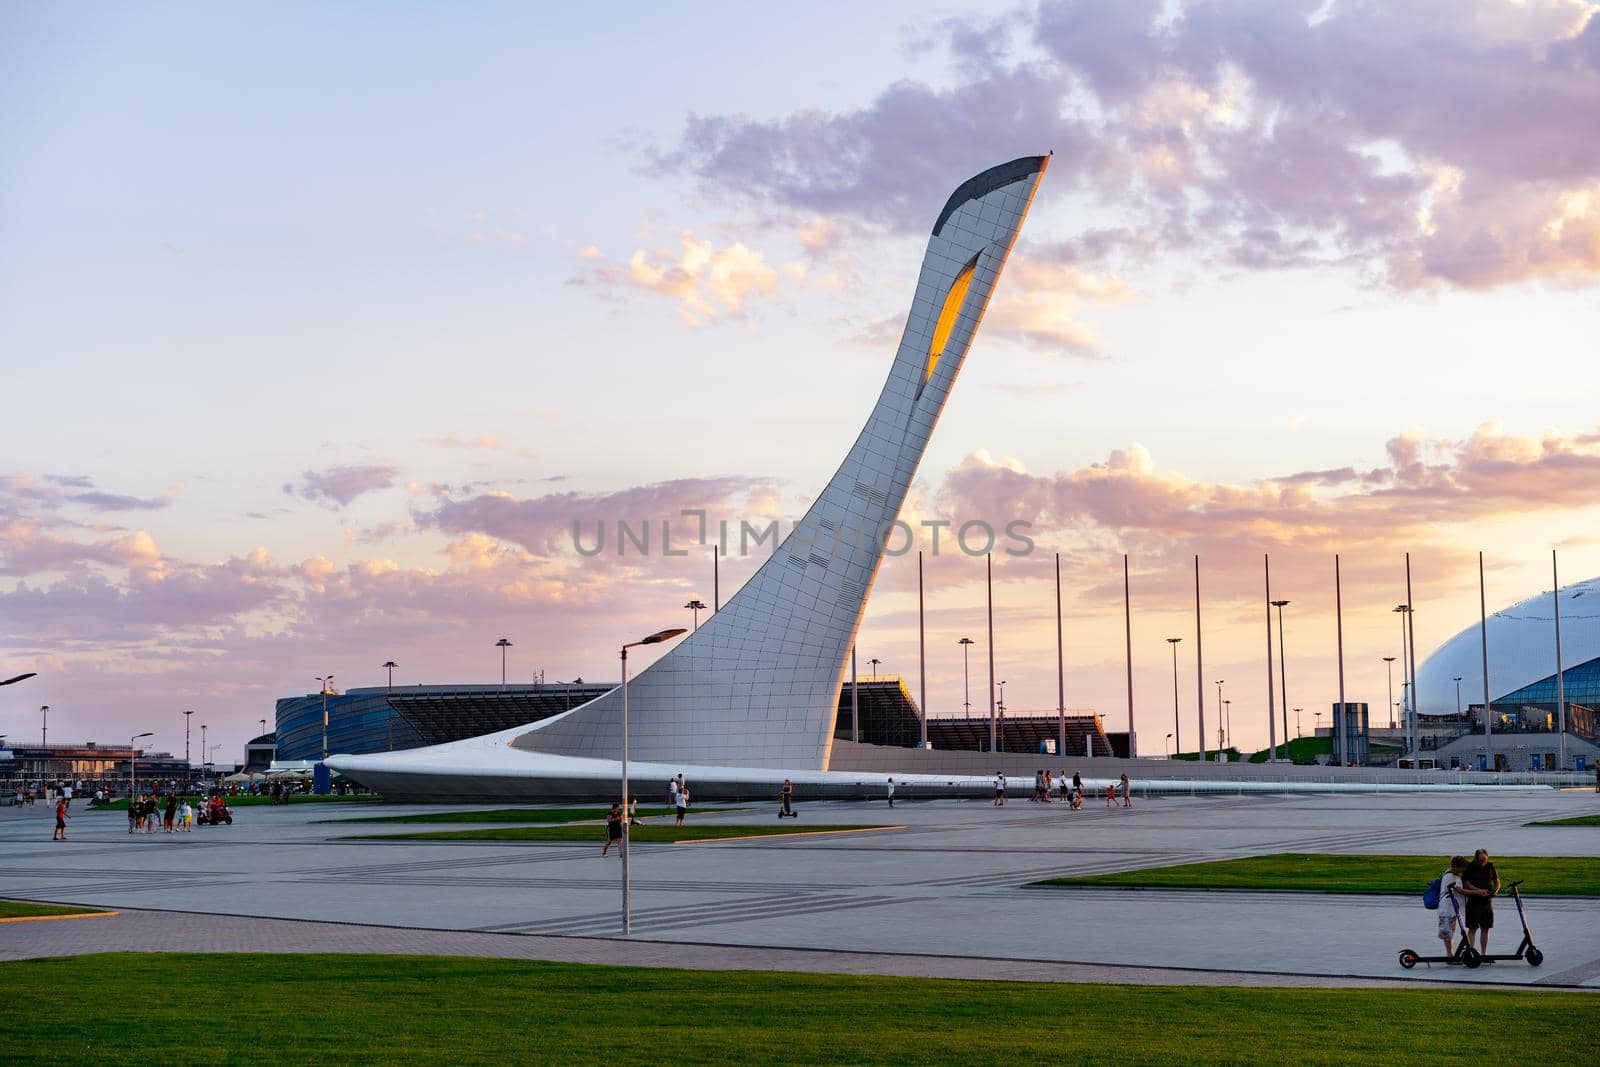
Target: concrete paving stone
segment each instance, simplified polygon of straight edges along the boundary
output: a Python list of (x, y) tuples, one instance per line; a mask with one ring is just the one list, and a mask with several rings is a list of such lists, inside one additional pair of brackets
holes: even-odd
[[(237, 809), (235, 825), (176, 835), (128, 836), (123, 814), (76, 811), (67, 844), (51, 842), (48, 807), (0, 809), (0, 896), (119, 908), (116, 918), (0, 925), (0, 959), (112, 951), (317, 951), (477, 955), (640, 965), (1083, 981), (1277, 985), (1400, 985), (1433, 982), (1600, 989), (1600, 930), (1593, 900), (1542, 898), (1528, 885), (1529, 916), (1547, 964), (1401, 970), (1395, 960), (1401, 946), (1434, 951), (1434, 916), (1412, 898), (1177, 890), (1043, 889), (1028, 884), (1047, 877), (1281, 852), (1396, 853), (1440, 856), (1486, 846), (1493, 855), (1600, 855), (1600, 832), (1523, 825), (1533, 820), (1600, 810), (1596, 794), (1537, 789), (1489, 794), (1187, 797), (1139, 800), (1132, 810), (983, 801), (804, 804), (801, 819), (818, 824), (904, 824), (898, 832), (633, 849), (633, 937), (620, 938), (620, 860), (589, 844), (346, 841), (344, 836), (420, 828), (328, 821), (377, 813), (374, 807), (336, 804)], [(774, 821), (766, 809), (700, 815), (706, 822), (756, 826)], [(1503, 904), (1494, 947), (1511, 948), (1519, 935), (1513, 909)], [(385, 805), (382, 814), (440, 810), (436, 807)]]

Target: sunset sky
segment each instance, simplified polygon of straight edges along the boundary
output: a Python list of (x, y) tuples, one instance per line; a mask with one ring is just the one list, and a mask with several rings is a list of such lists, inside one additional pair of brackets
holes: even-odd
[[(1137, 713), (1142, 751), (1157, 754), (1173, 717), (1169, 636), (1177, 636), (1186, 747), (1195, 707), (1191, 558), (1202, 557), (1208, 721), (1223, 678), (1241, 748), (1266, 742), (1262, 554), (1286, 609), (1289, 704), (1325, 712), (1335, 698), (1333, 555), (1342, 553), (1348, 696), (1384, 705), (1384, 655), (1397, 655), (1404, 552), (1411, 551), (1423, 655), (1477, 618), (1477, 551), (1485, 551), (1490, 610), (1549, 588), (1552, 547), (1569, 582), (1600, 574), (1600, 7), (1579, 0), (1366, 2), (1128, 3), (969, 8), (914, 4), (8, 5), (0, 10), (0, 353), (7, 403), (0, 429), (0, 674), (40, 673), (0, 692), (0, 733), (36, 741), (44, 703), (53, 739), (114, 741), (152, 729), (154, 748), (183, 751), (183, 709), (194, 709), (231, 762), (281, 695), (383, 682), (382, 661), (397, 660), (396, 683), (499, 681), (498, 637), (511, 638), (511, 678), (614, 680), (619, 642), (687, 619), (686, 599), (711, 599), (710, 555), (583, 558), (571, 548), (572, 522), (663, 520), (695, 507), (731, 521), (798, 517), (854, 440), (892, 360), (928, 231), (951, 189), (988, 165), (1053, 149), (1055, 156), (912, 492), (906, 518), (1032, 522), (1033, 557), (996, 557), (997, 658), (1013, 710), (1055, 708), (1052, 558), (1062, 553), (1069, 703), (1125, 729), (1120, 555), (1131, 555)], [(927, 562), (929, 711), (959, 712), (962, 635), (983, 641), (983, 560), (947, 552)], [(886, 561), (859, 637), (860, 657), (916, 681), (915, 555)], [(759, 560), (724, 560), (724, 600)], [(982, 655), (973, 659), (973, 713), (987, 712)]]

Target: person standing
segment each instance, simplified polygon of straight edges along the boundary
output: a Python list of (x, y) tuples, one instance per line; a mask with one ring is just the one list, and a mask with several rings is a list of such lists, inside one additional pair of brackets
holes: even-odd
[(70, 809), (70, 804), (74, 795), (74, 787), (70, 781), (63, 786), (63, 794), (65, 803), (68, 809)]
[(676, 778), (671, 778), (668, 783), (667, 800), (667, 806), (669, 810), (675, 809), (677, 805), (678, 785)]
[(613, 844), (617, 844), (620, 852), (620, 844), (623, 832), (623, 817), (619, 803), (613, 802), (606, 818), (607, 839), (602, 852), (602, 858), (606, 856)]
[[(1444, 945), (1444, 954), (1448, 958), (1453, 956), (1453, 936), (1461, 909), (1463, 881), (1462, 876), (1467, 865), (1466, 859), (1458, 855), (1451, 858), (1449, 869), (1441, 876), (1437, 923), (1437, 935)], [(1463, 930), (1463, 937), (1467, 936)]]
[(175, 832), (175, 828), (177, 812), (177, 799), (174, 794), (168, 793), (165, 807), (163, 832), (169, 834)]
[(1486, 958), (1490, 932), (1494, 926), (1493, 898), (1500, 888), (1500, 878), (1485, 849), (1478, 849), (1462, 874), (1463, 892), (1467, 894), (1465, 905), (1465, 918), (1466, 936), (1470, 942), (1473, 932), (1477, 930), (1479, 941), (1478, 949)]
[(895, 783), (891, 775), (887, 780), (887, 803), (889, 808), (894, 808)]
[(1080, 774), (1075, 771), (1072, 776), (1072, 789), (1077, 793), (1081, 794), (1083, 790), (1083, 786)]
[(1122, 806), (1127, 808), (1132, 806), (1131, 799), (1131, 783), (1127, 774), (1123, 773), (1120, 777), (1120, 783), (1122, 802)]
[(787, 778), (783, 781), (780, 791), (780, 818), (791, 817), (798, 817), (792, 808), (793, 790), (792, 781)]
[(687, 788), (680, 778), (675, 795), (676, 820), (675, 825), (679, 827), (683, 826), (689, 803), (689, 797)]
[(179, 821), (180, 829), (184, 832), (192, 832), (193, 811), (189, 801), (186, 797), (179, 808)]
[(142, 809), (140, 798), (130, 792), (128, 799), (128, 833), (131, 835), (136, 833), (139, 827)]
[(67, 841), (66, 821), (70, 816), (67, 809), (67, 801), (64, 797), (57, 802), (55, 814), (55, 828), (52, 840)]
[(995, 793), (994, 806), (1003, 806), (1005, 803), (1006, 780), (1003, 772), (997, 772), (994, 788)]

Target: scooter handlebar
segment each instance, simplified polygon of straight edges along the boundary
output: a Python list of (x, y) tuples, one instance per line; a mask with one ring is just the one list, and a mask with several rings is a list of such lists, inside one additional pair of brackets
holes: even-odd
[(1504, 888), (1508, 890), (1514, 890), (1522, 884), (1524, 880), (1519, 879), (1508, 883)]

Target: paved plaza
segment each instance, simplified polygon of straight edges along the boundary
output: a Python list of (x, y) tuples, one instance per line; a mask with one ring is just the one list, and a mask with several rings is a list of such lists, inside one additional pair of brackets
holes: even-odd
[[(0, 925), (0, 959), (125, 949), (421, 952), (640, 964), (1068, 980), (1303, 984), (1471, 983), (1600, 988), (1600, 931), (1594, 899), (1543, 898), (1536, 883), (1526, 886), (1530, 920), (1546, 964), (1400, 970), (1397, 949), (1436, 950), (1434, 919), (1417, 897), (1031, 887), (1041, 878), (1282, 852), (1397, 853), (1440, 856), (1485, 847), (1494, 855), (1600, 856), (1600, 831), (1526, 826), (1528, 821), (1600, 811), (1594, 793), (1536, 789), (1442, 794), (1138, 798), (1131, 811), (1091, 802), (1080, 812), (1013, 799), (1002, 809), (983, 801), (802, 804), (804, 823), (890, 823), (904, 828), (877, 833), (634, 847), (634, 937), (620, 935), (620, 862), (592, 844), (343, 841), (351, 834), (463, 828), (339, 823), (340, 818), (440, 809), (358, 803), (238, 808), (234, 825), (180, 835), (128, 836), (124, 813), (76, 811), (68, 844), (50, 842), (50, 807), (0, 809), (0, 896), (95, 905), (124, 911), (116, 917)], [(745, 811), (695, 816), (704, 824), (770, 824), (774, 812), (765, 804)], [(1509, 952), (1520, 936), (1513, 906), (1504, 902), (1492, 948)]]

